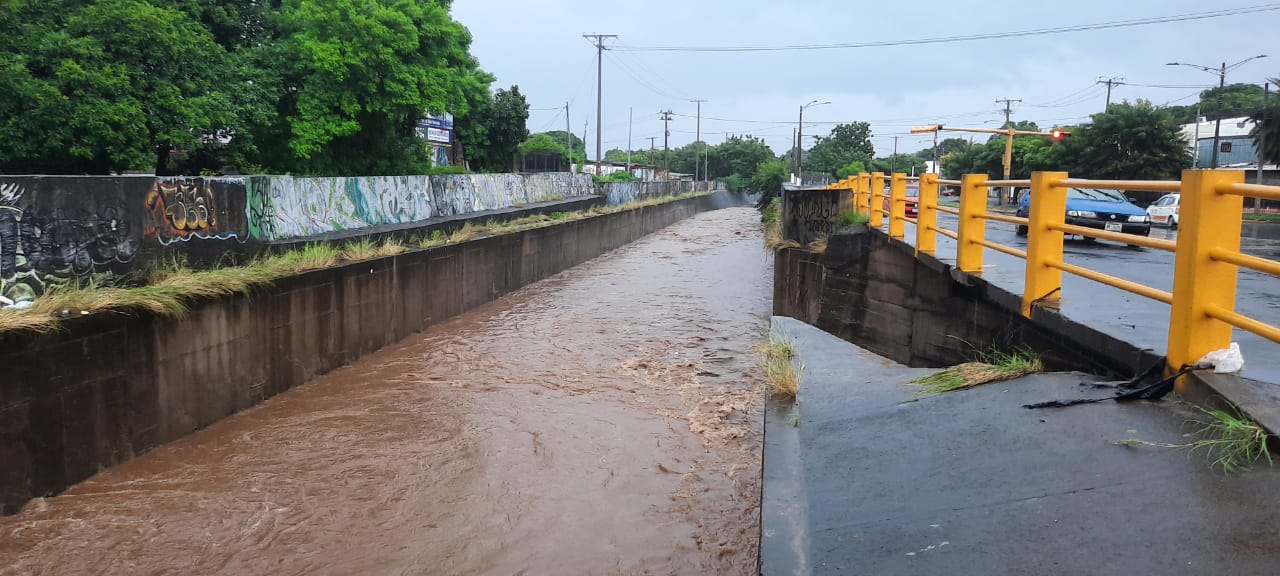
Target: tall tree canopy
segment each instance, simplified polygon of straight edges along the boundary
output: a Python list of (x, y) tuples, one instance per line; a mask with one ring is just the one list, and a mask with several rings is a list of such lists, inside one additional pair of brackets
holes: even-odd
[(872, 134), (869, 123), (864, 122), (837, 125), (828, 136), (818, 138), (813, 148), (803, 155), (803, 172), (820, 172), (835, 175), (839, 169), (857, 160), (865, 165), (870, 164), (875, 151), (871, 138)]
[[(304, 0), (1, 0), (0, 23), (7, 31), (0, 38), (0, 172), (100, 173), (130, 170), (187, 171), (211, 168), (316, 174), (401, 174), (425, 170), (429, 165), (425, 144), (414, 132), (415, 123), (428, 112), (451, 112), (465, 127), (473, 104), (486, 98), (492, 77), (482, 72), (469, 52), (470, 32), (449, 17), (449, 0), (336, 0), (324, 3)], [(187, 152), (185, 164), (169, 165), (170, 150)]]

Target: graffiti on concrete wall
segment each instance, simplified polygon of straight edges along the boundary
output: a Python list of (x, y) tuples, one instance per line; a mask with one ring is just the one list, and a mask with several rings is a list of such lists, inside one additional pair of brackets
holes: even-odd
[[(271, 176), (200, 178), (132, 176), (59, 177), (55, 176), (0, 176), (0, 294), (15, 300), (41, 294), (51, 286), (98, 275), (122, 272), (145, 263), (171, 249), (196, 250), (193, 244), (226, 243), (228, 250), (248, 242), (266, 243), (312, 237), (376, 226), (406, 225), (434, 218), (457, 216), (597, 193), (590, 176), (585, 174), (553, 173), (523, 176), (510, 174), (322, 178)], [(610, 201), (623, 202), (644, 194), (642, 186), (639, 192), (610, 194)]]
[(271, 240), (309, 236), (379, 225), (410, 223), (431, 218), (434, 214), (428, 191), (427, 176), (323, 178), (296, 178), (284, 176), (271, 178), (269, 189), (269, 208), (264, 209), (275, 218)]
[(77, 278), (108, 271), (110, 266), (131, 261), (136, 253), (137, 246), (132, 219), (122, 198), (111, 191), (94, 194), (74, 185), (62, 190), (59, 180), (28, 179), (0, 184), (0, 294), (13, 301), (32, 299), (54, 286), (70, 283)]
[(155, 238), (163, 245), (194, 239), (247, 241), (249, 237), (247, 213), (243, 208), (246, 184), (242, 179), (167, 178), (155, 180), (143, 201), (147, 220), (144, 236)]

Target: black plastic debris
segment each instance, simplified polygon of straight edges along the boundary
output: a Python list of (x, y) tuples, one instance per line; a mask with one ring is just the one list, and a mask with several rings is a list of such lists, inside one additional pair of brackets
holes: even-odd
[[(1162, 358), (1145, 371), (1130, 381), (1121, 383), (1115, 387), (1115, 395), (1108, 397), (1067, 400), (1060, 400), (1024, 405), (1028, 409), (1057, 408), (1110, 401), (1159, 400), (1173, 390), (1176, 379), (1190, 371), (1192, 367), (1184, 367), (1175, 374), (1167, 378), (1162, 378), (1163, 370), (1166, 362), (1166, 358)], [(1081, 385), (1096, 388), (1110, 388), (1108, 385), (1082, 381)]]

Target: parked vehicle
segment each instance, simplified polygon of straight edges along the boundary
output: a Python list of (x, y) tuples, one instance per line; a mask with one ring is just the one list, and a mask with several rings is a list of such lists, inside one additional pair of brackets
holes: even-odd
[[(1150, 235), (1151, 219), (1147, 212), (1135, 205), (1118, 192), (1110, 190), (1071, 188), (1067, 192), (1066, 215), (1065, 220), (1067, 224), (1115, 232), (1145, 236)], [(1019, 199), (1016, 215), (1020, 217), (1028, 217), (1030, 210), (1030, 194), (1024, 192)], [(1018, 235), (1027, 235), (1027, 226), (1018, 226), (1016, 231)]]
[[(918, 216), (919, 185), (914, 184), (909, 184), (906, 188), (905, 216), (913, 218)], [(890, 191), (886, 188), (884, 194), (883, 209), (887, 211), (891, 210)]]
[(1146, 210), (1151, 219), (1153, 225), (1162, 225), (1174, 229), (1178, 228), (1179, 220), (1180, 193), (1172, 193), (1164, 196), (1148, 207)]

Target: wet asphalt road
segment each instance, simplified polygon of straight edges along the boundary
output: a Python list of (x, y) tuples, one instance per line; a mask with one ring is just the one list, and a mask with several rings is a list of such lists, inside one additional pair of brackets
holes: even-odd
[[(1062, 313), (1071, 319), (1087, 323), (1110, 335), (1164, 354), (1169, 324), (1169, 305), (1069, 274), (1063, 274)], [(1094, 242), (1068, 236), (1064, 249), (1067, 262), (1167, 291), (1172, 290), (1174, 253), (1101, 241)], [(1239, 275), (1236, 312), (1273, 325), (1280, 325), (1280, 278), (1241, 268)], [(1246, 362), (1243, 376), (1270, 383), (1280, 383), (1280, 345), (1248, 332), (1235, 329), (1233, 340), (1240, 343)], [(985, 253), (983, 278), (1021, 295), (1026, 263), (1022, 260), (988, 249)], [(1274, 260), (1280, 259), (1280, 224), (1247, 224), (1242, 239), (1242, 252)], [(1022, 250), (1026, 250), (1026, 238), (1017, 236), (1011, 224), (988, 222), (987, 240)], [(954, 264), (956, 242), (939, 234), (937, 257)], [(1176, 240), (1177, 231), (1154, 227), (1150, 237)], [(955, 230), (957, 218), (949, 214), (939, 214), (940, 227)], [(905, 240), (914, 244), (916, 228), (908, 223)]]

